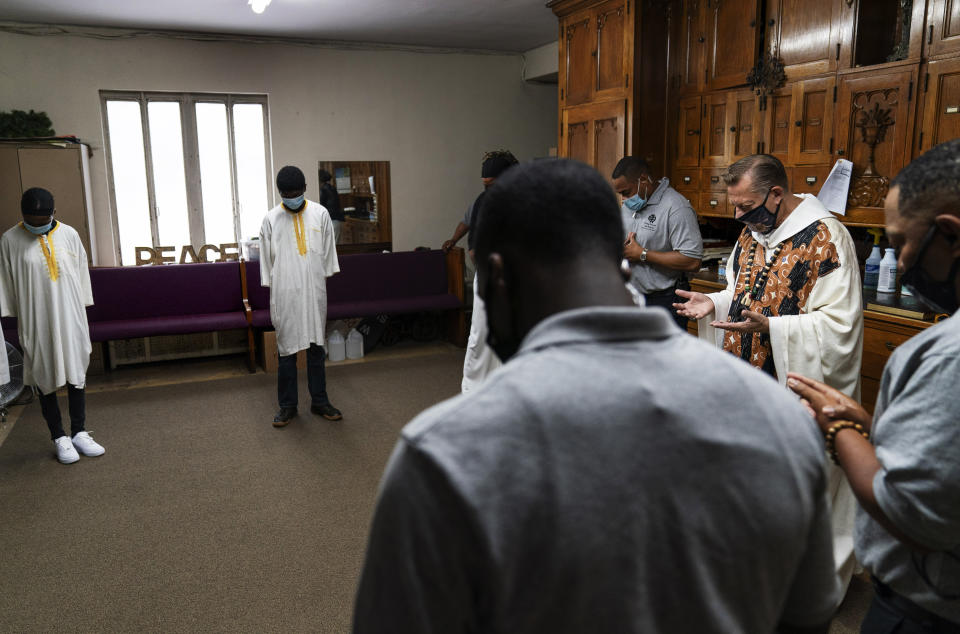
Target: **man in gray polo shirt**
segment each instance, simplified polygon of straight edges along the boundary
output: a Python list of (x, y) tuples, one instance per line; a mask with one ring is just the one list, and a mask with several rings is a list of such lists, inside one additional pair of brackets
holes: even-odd
[[(382, 481), (355, 607), (353, 632), (509, 632), (513, 634), (605, 632), (711, 633), (794, 631), (789, 626), (822, 632), (840, 598), (833, 563), (820, 436), (797, 400), (763, 373), (683, 333), (664, 311), (635, 307), (620, 269), (623, 235), (616, 198), (600, 173), (578, 162), (562, 160), (519, 165), (503, 175), (486, 194), (475, 237), (478, 283), (488, 317), (491, 345), (506, 364), (475, 390), (429, 409), (404, 428)], [(676, 398), (677, 385), (698, 396), (695, 402)], [(655, 371), (637, 373), (638, 363)]]
[(623, 254), (630, 264), (632, 271), (631, 282), (637, 291), (645, 296), (647, 305), (660, 306), (668, 310), (681, 328), (686, 328), (687, 317), (678, 314), (672, 305), (683, 300), (675, 295), (675, 289), (690, 290), (683, 273), (699, 271), (703, 251), (702, 240), (696, 215), (686, 198), (671, 187), (666, 177), (655, 183), (647, 163), (643, 158), (628, 156), (620, 160), (612, 174), (614, 190), (622, 197), (621, 210), (626, 237)]
[(857, 558), (874, 577), (875, 596), (861, 629), (862, 633), (960, 633), (960, 420), (957, 391), (960, 380), (960, 317), (956, 316), (960, 287), (960, 138), (934, 147), (903, 169), (894, 179), (885, 203), (886, 229), (891, 244), (897, 251), (903, 284), (937, 312), (952, 315), (896, 348), (885, 366), (873, 418), (854, 400), (819, 382), (791, 373), (788, 385), (808, 401), (827, 440), (827, 447), (846, 474), (859, 504), (854, 542)]

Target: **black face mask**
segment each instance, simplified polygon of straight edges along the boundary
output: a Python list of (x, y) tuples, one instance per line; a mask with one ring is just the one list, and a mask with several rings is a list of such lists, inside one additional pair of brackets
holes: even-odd
[(766, 208), (765, 204), (772, 190), (772, 187), (768, 192), (761, 204), (742, 215), (737, 220), (747, 225), (753, 230), (766, 234), (774, 229), (779, 212), (780, 204), (778, 204), (776, 210), (772, 213)]
[(957, 274), (960, 269), (960, 259), (955, 259), (946, 280), (942, 281), (934, 279), (923, 269), (922, 264), (926, 251), (938, 229), (934, 223), (921, 243), (915, 262), (902, 274), (901, 282), (917, 299), (939, 313), (954, 314), (958, 308), (958, 301), (955, 282)]

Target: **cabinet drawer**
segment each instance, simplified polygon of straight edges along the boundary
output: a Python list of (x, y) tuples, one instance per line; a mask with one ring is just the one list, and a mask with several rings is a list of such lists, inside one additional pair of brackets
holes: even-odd
[(731, 214), (728, 207), (727, 196), (725, 192), (704, 192), (700, 194), (699, 203), (697, 210), (701, 215), (710, 216), (730, 216)]
[(702, 170), (702, 187), (703, 191), (720, 192), (726, 193), (726, 186), (723, 181), (722, 176), (727, 171), (726, 168), (708, 168)]
[(830, 171), (830, 167), (826, 166), (818, 167), (793, 167), (791, 178), (791, 188), (794, 193), (807, 193), (818, 194), (824, 182)]
[(878, 380), (882, 377), (882, 372), (887, 360), (895, 348), (910, 338), (909, 334), (868, 327), (864, 329), (863, 357), (861, 374), (866, 377)]
[(699, 169), (686, 169), (675, 169), (675, 182), (671, 183), (677, 191), (690, 191), (697, 192), (700, 188), (700, 173)]

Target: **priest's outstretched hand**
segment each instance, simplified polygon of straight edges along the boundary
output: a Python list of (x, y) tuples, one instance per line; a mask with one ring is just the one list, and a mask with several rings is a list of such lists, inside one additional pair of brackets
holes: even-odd
[(700, 319), (709, 315), (714, 312), (715, 307), (713, 302), (706, 294), (678, 289), (674, 292), (679, 296), (687, 299), (688, 301), (681, 303), (676, 303), (672, 304), (679, 315), (692, 319)]

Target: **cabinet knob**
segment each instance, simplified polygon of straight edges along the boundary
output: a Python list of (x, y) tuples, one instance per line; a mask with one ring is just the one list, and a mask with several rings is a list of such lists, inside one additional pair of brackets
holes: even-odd
[(697, 38), (698, 43), (704, 43), (705, 41), (704, 35), (703, 37), (702, 35)]
[(801, 120), (797, 120), (796, 122), (795, 120), (795, 126), (798, 127), (802, 127), (802, 122)]
[(841, 156), (845, 155), (845, 151), (844, 148), (840, 148), (837, 150), (837, 154), (840, 156)]
[(754, 28), (756, 25), (756, 20), (751, 20), (750, 25), (751, 28)]
[(771, 27), (775, 25), (775, 19), (770, 18), (769, 23), (768, 23)]
[(730, 128), (730, 132), (736, 132), (736, 128), (735, 126), (731, 126)]

